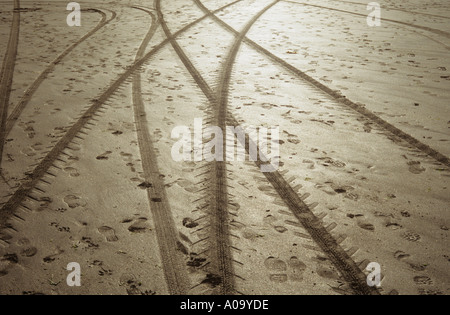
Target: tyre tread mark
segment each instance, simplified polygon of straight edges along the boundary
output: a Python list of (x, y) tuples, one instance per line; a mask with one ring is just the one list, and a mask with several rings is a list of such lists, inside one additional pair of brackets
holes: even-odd
[[(224, 295), (235, 294), (234, 274), (232, 266), (230, 245), (228, 228), (227, 223), (227, 209), (228, 199), (226, 185), (226, 170), (225, 163), (217, 162), (212, 165), (214, 175), (212, 187), (215, 187), (216, 198), (212, 198), (210, 207), (214, 212), (209, 216), (211, 220), (211, 230), (210, 243), (213, 248), (210, 252), (211, 258), (211, 268), (213, 273), (219, 275), (221, 280), (220, 287), (220, 293)], [(212, 91), (206, 83), (201, 75), (186, 55), (183, 50), (176, 41), (176, 36), (173, 36), (164, 18), (161, 8), (160, 0), (156, 0), (156, 6), (160, 22), (165, 33), (175, 51), (196, 82), (203, 82), (199, 86), (210, 102), (217, 111), (218, 107), (218, 102)], [(242, 0), (238, 0), (207, 14), (211, 15), (221, 11), (241, 1)]]
[[(54, 177), (49, 171), (55, 161), (65, 148), (67, 148), (77, 134), (90, 123), (92, 117), (109, 98), (114, 94), (116, 90), (132, 76), (134, 72), (138, 70), (169, 43), (170, 39), (166, 39), (156, 46), (141, 59), (128, 67), (126, 71), (122, 74), (103, 92), (99, 98), (93, 101), (91, 106), (88, 107), (84, 113), (65, 133), (56, 143), (49, 153), (48, 152), (29, 174), (29, 179), (22, 183), (18, 188), (0, 208), (0, 230), (8, 226), (8, 220), (15, 212), (42, 177), (48, 174)], [(192, 22), (176, 32), (174, 38), (185, 32), (197, 24), (209, 17), (211, 15), (205, 15)]]
[[(214, 178), (214, 186), (217, 195), (213, 207), (213, 227), (216, 246), (217, 260), (224, 281), (222, 294), (226, 295), (230, 293), (235, 293), (232, 260), (231, 247), (229, 238), (228, 213), (227, 165), (226, 162), (215, 161), (213, 164), (215, 177)], [(218, 106), (215, 112), (215, 121), (217, 126), (222, 130), (226, 130), (228, 107), (229, 90), (232, 72), (236, 59), (244, 38), (259, 18), (281, 0), (275, 0), (260, 11), (248, 22), (240, 33), (236, 37), (221, 70), (217, 93)], [(226, 152), (226, 134), (224, 131), (223, 136), (223, 147), (222, 152)]]
[[(359, 267), (326, 229), (321, 222), (291, 186), (278, 171), (263, 173), (272, 185), (291, 211), (310, 234), (313, 239), (328, 256), (332, 262), (341, 273), (343, 277), (349, 284), (355, 294), (366, 295), (378, 295), (379, 291), (375, 288), (367, 287), (366, 276)], [(212, 91), (204, 79), (200, 79), (197, 83), (208, 98), (214, 103), (216, 99)], [(232, 30), (231, 32), (237, 36), (238, 32), (213, 14), (213, 18), (226, 29)], [(236, 127), (240, 125), (236, 118), (229, 112), (228, 117), (229, 123)], [(199, 0), (193, 0), (205, 13), (210, 12)], [(248, 152), (249, 146), (245, 144), (250, 143), (251, 140), (247, 133), (244, 145)], [(263, 164), (260, 159), (255, 163), (260, 168)], [(248, 39), (244, 38), (244, 42), (248, 42)], [(261, 160), (268, 160), (263, 158)]]
[(3, 152), (6, 136), (6, 126), (10, 96), (18, 48), (20, 28), (20, 0), (14, 0), (13, 18), (6, 53), (3, 62), (0, 77), (0, 167), (1, 165), (3, 156)]
[[(282, 59), (278, 57), (249, 38), (245, 37), (244, 42), (257, 51), (261, 53), (296, 76), (312, 85), (328, 95), (338, 102), (350, 108), (369, 119), (391, 133), (395, 136), (403, 140), (436, 160), (450, 169), (450, 160), (448, 157), (420, 141), (391, 124), (364, 107), (357, 104), (316, 80), (304, 72), (298, 69)], [(236, 35), (239, 32), (213, 14), (213, 17), (219, 25)], [(199, 0), (193, 0), (205, 13), (209, 11)]]
[[(177, 243), (178, 239), (175, 225), (170, 205), (168, 200), (164, 181), (161, 179), (157, 161), (157, 157), (151, 136), (149, 131), (144, 104), (142, 97), (141, 82), (141, 75), (139, 71), (133, 76), (132, 91), (134, 114), (138, 140), (145, 181), (152, 184), (147, 190), (150, 207), (155, 223), (154, 225), (157, 236), (160, 253), (165, 276), (170, 295), (183, 295), (187, 294), (189, 283), (186, 271), (181, 254), (177, 249)], [(136, 55), (136, 62), (144, 56), (145, 50), (160, 24), (159, 21), (152, 12), (144, 8), (138, 7), (132, 7), (147, 13), (152, 17), (152, 25), (149, 31), (141, 45)], [(151, 200), (161, 200), (161, 202), (154, 202)]]

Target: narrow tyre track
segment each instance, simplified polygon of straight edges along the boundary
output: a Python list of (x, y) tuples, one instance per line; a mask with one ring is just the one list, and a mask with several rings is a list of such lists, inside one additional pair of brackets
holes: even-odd
[(36, 91), (42, 83), (61, 61), (68, 55), (78, 46), (96, 33), (105, 26), (115, 19), (117, 14), (111, 11), (112, 16), (108, 19), (106, 14), (102, 10), (96, 9), (87, 9), (86, 12), (95, 12), (101, 14), (102, 18), (96, 27), (77, 41), (71, 45), (46, 67), (37, 78), (26, 91), (7, 119), (5, 133), (5, 137), (7, 137), (16, 122)]
[[(435, 34), (446, 37), (446, 38), (450, 38), (450, 33), (441, 30), (428, 27), (424, 26), (417, 25), (405, 22), (389, 19), (384, 18), (380, 18), (382, 22), (383, 21), (403, 25), (410, 27), (419, 29), (434, 33)], [(363, 14), (355, 12), (333, 8), (317, 5), (306, 3), (291, 1), (286, 0), (282, 0), (282, 1), (299, 5), (314, 7), (322, 9), (334, 11), (353, 15), (362, 17), (367, 18), (367, 14)]]
[[(61, 154), (69, 145), (73, 140), (91, 120), (98, 111), (118, 89), (123, 84), (137, 71), (168, 44), (170, 43), (170, 39), (166, 39), (156, 46), (142, 58), (128, 67), (128, 69), (113, 82), (98, 98), (93, 100), (91, 104), (77, 121), (69, 127), (66, 133), (57, 141), (55, 145), (42, 159), (35, 167), (33, 171), (29, 173), (28, 178), (17, 189), (0, 208), (0, 230), (9, 226), (8, 221), (22, 203), (32, 191), (42, 178), (47, 174), (49, 174), (49, 170)], [(208, 17), (212, 15), (212, 12), (192, 22), (176, 32), (173, 36), (176, 37), (185, 32)]]
[(8, 113), (8, 109), (11, 90), (16, 60), (20, 29), (20, 4), (19, 0), (14, 0), (13, 19), (7, 49), (2, 66), (0, 80), (0, 166), (1, 166), (3, 154), (4, 143), (6, 136), (6, 125)]
[[(321, 83), (304, 72), (296, 68), (245, 36), (244, 42), (254, 49), (266, 56), (276, 64), (277, 64), (297, 77), (307, 82), (316, 88), (327, 94), (336, 101), (352, 109), (378, 125), (382, 128), (426, 154), (447, 167), (450, 168), (450, 160), (448, 157), (394, 126), (364, 107), (359, 105), (343, 96), (339, 93)], [(240, 33), (215, 15), (212, 17), (225, 29), (237, 36)], [(206, 13), (211, 12), (198, 0), (192, 0)]]
[[(153, 216), (164, 272), (170, 295), (185, 295), (188, 291), (189, 283), (185, 266), (181, 252), (177, 250), (178, 236), (167, 196), (164, 182), (161, 178), (157, 161), (157, 157), (151, 136), (149, 131), (147, 118), (141, 90), (141, 75), (139, 71), (133, 76), (132, 91), (133, 105), (136, 128), (142, 163), (146, 183), (151, 184), (147, 191), (150, 206), (150, 210)], [(150, 29), (139, 49), (136, 55), (136, 61), (140, 60), (144, 56), (145, 50), (159, 26), (159, 22), (153, 13), (144, 8), (134, 7), (147, 13), (152, 17), (152, 24)]]

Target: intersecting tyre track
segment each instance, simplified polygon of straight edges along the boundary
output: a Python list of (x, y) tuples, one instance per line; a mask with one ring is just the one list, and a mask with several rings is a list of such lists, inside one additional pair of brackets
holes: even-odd
[[(371, 288), (367, 286), (366, 277), (356, 264), (331, 235), (321, 223), (319, 219), (313, 214), (311, 210), (278, 171), (263, 173), (292, 212), (300, 222), (310, 233), (313, 239), (328, 256), (332, 262), (338, 269), (349, 284), (355, 294), (379, 294), (376, 288)], [(220, 102), (217, 94), (212, 90), (172, 36), (170, 36), (170, 31), (166, 30), (168, 36), (172, 38), (172, 44), (183, 63), (207, 98), (216, 113), (221, 112), (217, 107)], [(245, 34), (256, 21), (259, 16), (256, 16), (247, 26), (241, 33), (233, 31), (236, 38), (234, 46), (230, 54), (231, 57), (238, 52), (232, 52), (240, 47), (240, 42), (245, 41)], [(236, 127), (240, 125), (231, 113), (226, 114), (227, 121), (230, 125)], [(234, 62), (232, 58), (228, 58), (228, 70), (221, 73), (230, 75), (232, 66)], [(255, 162), (259, 168), (264, 164), (260, 161)], [(226, 110), (226, 102), (222, 101), (225, 108), (222, 108), (222, 114)], [(246, 134), (246, 143), (250, 143), (250, 138)], [(164, 18), (160, 16), (161, 22), (164, 29)], [(195, 2), (201, 7), (204, 6), (198, 1)], [(219, 88), (219, 92), (224, 87), (224, 83)], [(204, 7), (206, 12), (212, 12)], [(215, 189), (214, 193), (221, 193)], [(224, 95), (222, 91), (219, 95)], [(217, 228), (212, 231), (217, 232)], [(222, 282), (223, 291), (227, 289), (223, 287)], [(268, 160), (263, 158), (260, 160)], [(249, 148), (243, 144), (247, 149)], [(215, 176), (220, 175), (216, 173)]]
[[(160, 6), (160, 0), (156, 0), (157, 19), (147, 8), (133, 7), (152, 15), (152, 24), (137, 53), (134, 63), (100, 96), (66, 132), (47, 155), (43, 158), (32, 172), (27, 182), (23, 183), (0, 209), (0, 229), (8, 227), (7, 221), (33, 190), (63, 152), (86, 126), (97, 112), (120, 87), (132, 77), (133, 105), (140, 153), (146, 182), (152, 184), (147, 189), (150, 207), (153, 216), (166, 279), (170, 294), (187, 294), (189, 286), (185, 267), (175, 245), (178, 239), (163, 181), (159, 175), (155, 150), (149, 132), (141, 91), (140, 68), (165, 46), (170, 43), (185, 66), (209, 101), (214, 113), (214, 124), (224, 130), (228, 124), (236, 127), (240, 125), (235, 117), (228, 110), (228, 99), (233, 67), (241, 46), (244, 42), (258, 52), (270, 58), (273, 62), (306, 81), (339, 102), (349, 107), (438, 161), (450, 168), (450, 161), (447, 157), (390, 124), (373, 113), (347, 99), (286, 62), (246, 37), (250, 29), (262, 15), (282, 0), (276, 0), (258, 13), (248, 22), (242, 31), (238, 32), (214, 14), (240, 1), (238, 0), (214, 11), (210, 11), (198, 0), (193, 0), (206, 15), (172, 34), (165, 21)], [(313, 239), (328, 256), (356, 294), (379, 294), (378, 290), (367, 286), (366, 277), (357, 265), (327, 230), (306, 204), (278, 171), (263, 173), (298, 220), (308, 231)], [(208, 16), (236, 37), (219, 75), (219, 84), (216, 92), (211, 88), (177, 43), (175, 38)], [(212, 251), (212, 268), (221, 280), (219, 294), (236, 294), (229, 237), (228, 214), (227, 169), (226, 162), (214, 161), (212, 165), (211, 179), (214, 195), (210, 216), (212, 229), (211, 237)], [(27, 91), (11, 115), (7, 117), (8, 93), (4, 93), (3, 89), (10, 89), (15, 65), (10, 62), (17, 52), (17, 43), (13, 39), (14, 21), (7, 55), (2, 70), (0, 109), (2, 123), (0, 133), (0, 154), (2, 151), (4, 140), (32, 96), (42, 82), (58, 63), (77, 46), (115, 18), (115, 12), (109, 21), (101, 10), (94, 10), (103, 16), (97, 27), (68, 48), (44, 70)], [(167, 38), (145, 55), (145, 50), (160, 24)], [(19, 10), (15, 10), (14, 17), (18, 17), (17, 28), (17, 39), (20, 20)], [(427, 31), (440, 31), (441, 35), (449, 37), (450, 33), (428, 28)], [(261, 161), (255, 161), (258, 167), (264, 166)], [(408, 24), (399, 21), (385, 20), (402, 24)], [(246, 144), (251, 141), (246, 134)], [(19, 5), (19, 0), (15, 0), (15, 4)], [(415, 25), (411, 26), (421, 28), (426, 28)], [(353, 12), (338, 10), (348, 13)]]
[[(321, 83), (304, 72), (296, 68), (282, 59), (278, 57), (249, 38), (245, 37), (244, 42), (254, 49), (266, 56), (274, 62), (296, 76), (322, 91), (338, 102), (350, 108), (369, 119), (395, 136), (403, 140), (419, 150), (433, 158), (450, 169), (450, 160), (448, 157), (394, 126), (364, 107), (359, 105), (343, 96), (339, 93)], [(218, 24), (236, 36), (240, 33), (215, 15), (213, 17), (217, 22)], [(194, 0), (197, 5), (205, 12), (211, 12), (198, 0)]]
[[(9, 197), (7, 201), (2, 204), (0, 210), (0, 229), (9, 226), (8, 219), (14, 214), (16, 210), (28, 196), (35, 187), (42, 179), (45, 174), (49, 174), (49, 170), (54, 164), (57, 159), (70, 144), (79, 133), (84, 133), (83, 128), (91, 121), (98, 111), (122, 85), (132, 78), (132, 75), (168, 44), (171, 41), (167, 38), (156, 46), (143, 57), (129, 66), (126, 71), (122, 74), (110, 85), (106, 89), (99, 97), (93, 100), (91, 105), (84, 111), (80, 118), (69, 127), (66, 132), (56, 143), (53, 147), (42, 159), (29, 174), (27, 180), (19, 186), (15, 192)], [(185, 32), (211, 15), (211, 13), (196, 20), (177, 31), (173, 36), (176, 37)]]

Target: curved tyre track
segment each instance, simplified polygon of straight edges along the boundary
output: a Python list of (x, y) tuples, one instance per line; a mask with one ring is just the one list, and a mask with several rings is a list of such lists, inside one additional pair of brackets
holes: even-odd
[(0, 78), (0, 150), (0, 165), (1, 167), (4, 145), (4, 141), (6, 137), (6, 126), (9, 102), (14, 72), (17, 53), (20, 29), (20, 4), (19, 0), (14, 0), (14, 4), (13, 19), (7, 49), (2, 66)]
[[(70, 126), (65, 134), (58, 140), (54, 146), (42, 159), (29, 174), (26, 182), (22, 183), (12, 195), (8, 199), (5, 203), (1, 204), (0, 213), (0, 230), (8, 226), (8, 220), (27, 197), (46, 174), (53, 175), (48, 172), (57, 159), (70, 144), (73, 140), (93, 118), (98, 111), (119, 88), (123, 84), (137, 71), (155, 55), (165, 47), (170, 41), (170, 39), (166, 39), (155, 47), (142, 58), (128, 67), (128, 69), (113, 82), (98, 98), (93, 100), (92, 103), (75, 123)], [(214, 15), (210, 13), (192, 22), (176, 32), (173, 36), (176, 37), (185, 32), (208, 17)]]
[[(375, 123), (395, 136), (403, 140), (412, 146), (425, 153), (450, 169), (450, 160), (448, 157), (420, 141), (396, 127), (367, 109), (344, 97), (339, 93), (321, 83), (304, 72), (296, 68), (245, 36), (244, 42), (257, 51), (268, 57), (271, 60), (299, 78), (307, 82), (316, 88), (327, 94), (336, 101), (352, 109)], [(237, 36), (239, 32), (213, 14), (214, 20), (225, 29)], [(205, 13), (210, 12), (199, 0), (193, 0)]]
[(105, 26), (115, 19), (117, 14), (111, 11), (112, 16), (107, 21), (107, 15), (102, 11), (98, 9), (87, 9), (86, 12), (95, 12), (101, 14), (102, 18), (98, 25), (88, 33), (70, 46), (53, 61), (50, 64), (38, 77), (27, 90), (24, 94), (7, 119), (5, 131), (5, 137), (7, 137), (17, 120), (31, 99), (33, 95), (42, 83), (47, 77), (64, 58), (68, 55), (78, 46), (83, 42), (96, 33)]
[[(212, 206), (211, 226), (213, 231), (212, 236), (214, 240), (216, 258), (218, 270), (223, 280), (223, 288), (222, 293), (225, 294), (233, 293), (234, 289), (233, 273), (229, 236), (228, 194), (227, 187), (227, 171), (226, 162), (214, 161), (213, 166), (214, 172), (213, 187), (215, 187), (216, 197)], [(222, 130), (226, 130), (227, 126), (227, 119), (229, 90), (231, 77), (234, 64), (244, 38), (251, 28), (261, 16), (280, 1), (276, 0), (267, 6), (252, 18), (246, 25), (236, 38), (229, 52), (221, 71), (217, 93), (218, 106), (214, 115), (215, 125)], [(224, 133), (222, 152), (226, 152), (226, 136)]]
[[(210, 259), (211, 273), (220, 278), (219, 290), (221, 294), (226, 295), (235, 294), (234, 274), (232, 264), (232, 259), (230, 247), (228, 224), (228, 203), (226, 167), (225, 162), (214, 162), (212, 166), (213, 171), (212, 186), (214, 188), (215, 196), (212, 200), (213, 204), (210, 205), (211, 212), (210, 216), (211, 224), (210, 242), (211, 246), (211, 255)], [(200, 73), (194, 67), (191, 62), (177, 42), (169, 29), (162, 13), (160, 0), (156, 0), (156, 6), (160, 22), (166, 35), (170, 40), (172, 46), (197, 83), (204, 81)], [(218, 127), (225, 124), (226, 118), (220, 116), (220, 104), (216, 101), (220, 98), (218, 97), (207, 97), (216, 110), (215, 119)], [(230, 72), (224, 71), (221, 77), (221, 82), (229, 75), (234, 61), (230, 62)], [(240, 1), (238, 0), (213, 12), (218, 12)], [(240, 42), (235, 43), (236, 48), (235, 55), (236, 55)], [(245, 33), (246, 33), (257, 19), (256, 17)], [(209, 91), (204, 94), (211, 96), (212, 92)], [(226, 88), (228, 91), (228, 83)]]
[[(170, 294), (175, 295), (185, 295), (188, 290), (189, 283), (186, 270), (184, 265), (180, 251), (177, 250), (177, 243), (178, 239), (175, 225), (167, 196), (164, 182), (161, 178), (157, 162), (157, 157), (151, 136), (148, 127), (145, 108), (142, 97), (141, 86), (141, 75), (138, 71), (133, 77), (132, 92), (135, 122), (145, 180), (146, 182), (151, 184), (147, 191), (151, 212), (153, 216), (155, 224), (154, 224), (160, 249), (162, 263), (166, 280)], [(147, 13), (152, 17), (152, 25), (149, 31), (141, 45), (136, 55), (136, 61), (140, 60), (144, 56), (145, 50), (156, 31), (159, 26), (159, 21), (155, 18), (154, 14), (146, 9), (138, 7), (132, 7)]]
[[(264, 173), (266, 177), (297, 218), (310, 233), (313, 239), (330, 258), (333, 263), (338, 269), (349, 284), (355, 294), (380, 294), (375, 288), (367, 287), (365, 274), (361, 271), (357, 265), (326, 229), (321, 222), (290, 185), (278, 171), (270, 173)], [(175, 50), (195, 81), (213, 106), (217, 106), (219, 102), (217, 95), (211, 88), (180, 47), (174, 38), (172, 44)], [(236, 118), (230, 113), (227, 114), (227, 122), (232, 126), (236, 127), (240, 125)], [(250, 139), (247, 133), (245, 143), (250, 143)], [(259, 160), (256, 165), (260, 167), (264, 164)], [(249, 146), (243, 144), (248, 151)], [(261, 160), (265, 160), (263, 156)], [(160, 21), (163, 25), (163, 20)], [(200, 2), (199, 5), (203, 6)]]

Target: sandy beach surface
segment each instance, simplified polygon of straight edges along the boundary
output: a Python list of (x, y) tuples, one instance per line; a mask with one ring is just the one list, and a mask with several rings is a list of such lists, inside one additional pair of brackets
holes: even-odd
[[(2, 61), (0, 88), (0, 167), (0, 294), (66, 295), (71, 294), (166, 295), (170, 294), (321, 295), (381, 294), (386, 295), (450, 295), (450, 192), (450, 3), (445, 0), (380, 0), (380, 26), (368, 26), (367, 0), (342, 1), (338, 0), (167, 0), (79, 1), (81, 26), (68, 26), (68, 1), (1, 0), (0, 5), (0, 57)], [(245, 162), (236, 158), (223, 161), (194, 158), (199, 146), (205, 153), (212, 138), (209, 127), (225, 128), (239, 126), (247, 131), (253, 128), (279, 130), (259, 142), (272, 146), (264, 154), (275, 167), (271, 173), (261, 171), (265, 161), (253, 161), (245, 150)], [(190, 131), (184, 144), (190, 159), (174, 158), (174, 146), (181, 143), (173, 132), (183, 126)], [(233, 152), (240, 144), (224, 132), (225, 142), (213, 151)], [(72, 269), (67, 266), (73, 262), (80, 266), (80, 286), (69, 286)], [(247, 149), (259, 139), (247, 132)], [(195, 133), (204, 132), (199, 144), (195, 140)]]

